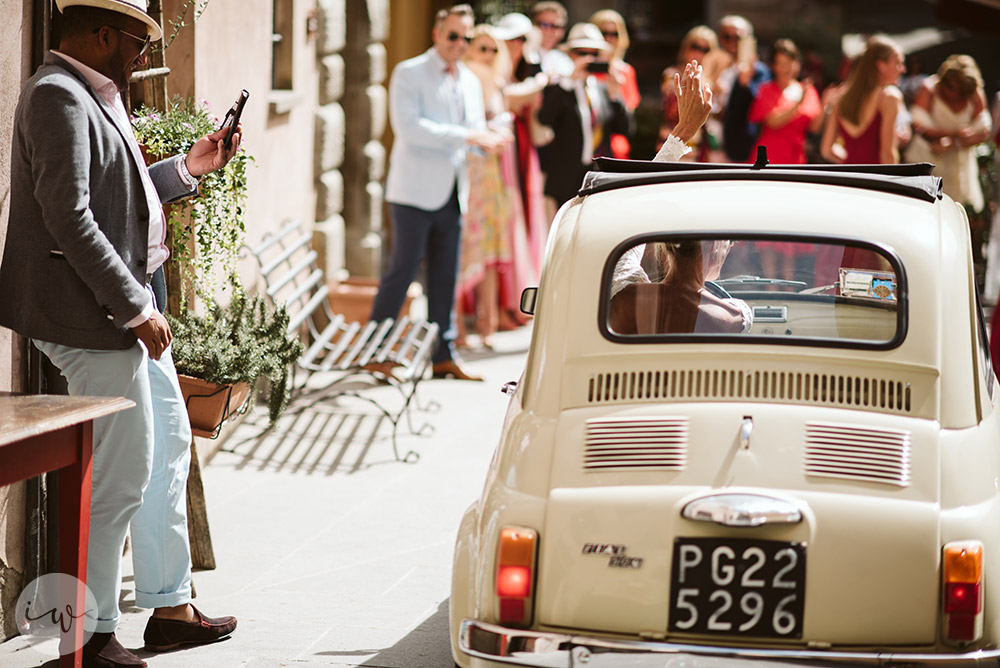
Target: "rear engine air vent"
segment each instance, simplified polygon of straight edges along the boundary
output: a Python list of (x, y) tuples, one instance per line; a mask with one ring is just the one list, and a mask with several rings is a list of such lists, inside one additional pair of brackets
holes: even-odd
[(598, 373), (591, 376), (587, 390), (587, 403), (604, 403), (649, 400), (673, 401), (706, 400), (724, 401), (741, 400), (815, 404), (848, 408), (859, 408), (888, 412), (907, 413), (911, 411), (911, 384), (902, 380), (841, 374), (789, 371), (674, 369), (654, 371)]
[(805, 471), (807, 475), (907, 486), (910, 480), (910, 433), (906, 431), (827, 423), (806, 423)]
[(587, 471), (622, 470), (683, 470), (686, 464), (686, 453), (688, 433), (688, 419), (680, 417), (598, 418), (588, 420), (586, 424), (586, 438), (583, 467)]

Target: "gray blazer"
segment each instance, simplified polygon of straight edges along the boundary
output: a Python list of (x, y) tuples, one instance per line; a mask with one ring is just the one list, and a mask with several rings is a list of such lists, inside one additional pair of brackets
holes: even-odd
[[(131, 129), (123, 125), (100, 96), (75, 68), (51, 52), (21, 92), (15, 115), (11, 160), (11, 198), (9, 222), (0, 269), (0, 323), (26, 337), (78, 348), (110, 350), (129, 348), (137, 339), (125, 324), (138, 315), (149, 299), (145, 286), (149, 213), (140, 176), (142, 158), (129, 136)], [(149, 167), (152, 179), (163, 203), (192, 194), (177, 172), (174, 156)]]

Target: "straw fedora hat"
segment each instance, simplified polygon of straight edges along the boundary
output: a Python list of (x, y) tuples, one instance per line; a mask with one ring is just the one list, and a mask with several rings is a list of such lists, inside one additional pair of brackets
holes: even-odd
[(88, 6), (107, 10), (127, 15), (141, 21), (146, 24), (149, 36), (154, 41), (162, 39), (162, 30), (160, 26), (147, 12), (148, 4), (147, 0), (56, 0), (57, 9), (61, 12), (67, 7), (74, 6)]
[(600, 29), (596, 25), (589, 23), (578, 23), (573, 25), (568, 34), (566, 42), (558, 46), (562, 51), (568, 51), (578, 49), (593, 49), (603, 51), (610, 51), (614, 48), (603, 39), (603, 35)]

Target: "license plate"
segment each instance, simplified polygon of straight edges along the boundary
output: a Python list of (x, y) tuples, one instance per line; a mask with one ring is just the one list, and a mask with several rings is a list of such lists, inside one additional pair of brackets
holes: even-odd
[(805, 578), (805, 547), (803, 543), (729, 538), (676, 538), (674, 544), (668, 629), (672, 632), (731, 635), (776, 638), (798, 638), (802, 636)]

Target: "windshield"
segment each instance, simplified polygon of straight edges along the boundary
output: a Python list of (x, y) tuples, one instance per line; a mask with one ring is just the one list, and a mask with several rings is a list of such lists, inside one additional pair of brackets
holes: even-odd
[(705, 337), (741, 337), (753, 342), (783, 342), (816, 345), (848, 345), (883, 348), (897, 346), (903, 337), (905, 306), (900, 296), (906, 294), (897, 261), (888, 251), (858, 242), (769, 237), (733, 239), (703, 236), (678, 235), (650, 237), (619, 247), (607, 263), (601, 319), (606, 335), (622, 342)]

